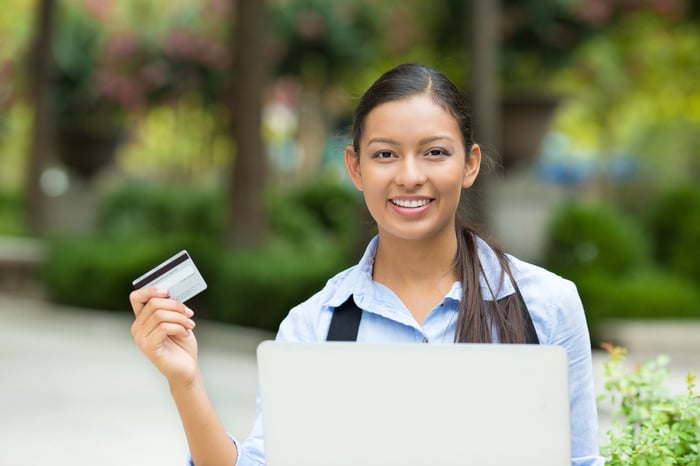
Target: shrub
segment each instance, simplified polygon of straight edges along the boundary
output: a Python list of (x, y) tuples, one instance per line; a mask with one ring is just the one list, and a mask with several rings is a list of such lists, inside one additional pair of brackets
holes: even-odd
[(130, 183), (107, 194), (99, 207), (96, 232), (117, 237), (122, 236), (150, 236), (175, 233), (188, 236), (217, 240), (222, 237), (224, 226), (224, 201), (221, 193), (212, 189), (184, 189), (144, 184)]
[(688, 466), (700, 464), (700, 397), (694, 392), (696, 377), (689, 371), (687, 378), (687, 393), (671, 395), (664, 385), (668, 374), (667, 365), (669, 360), (664, 355), (649, 361), (630, 372), (625, 372), (623, 365), (625, 350), (608, 346), (610, 357), (604, 365), (604, 391), (598, 399), (612, 403), (614, 420), (611, 429), (605, 433), (601, 450), (606, 458), (606, 465), (613, 466), (654, 465), (671, 465)]
[(51, 238), (44, 270), (44, 283), (50, 298), (64, 304), (107, 310), (124, 310), (129, 308), (128, 298), (132, 280), (181, 249), (189, 251), (210, 287), (190, 302), (199, 317), (274, 330), (290, 309), (321, 288), (328, 278), (358, 259), (353, 249), (358, 232), (357, 201), (345, 187), (316, 183), (272, 195), (267, 213), (273, 224), (268, 244), (255, 251), (228, 251), (219, 243), (223, 230), (223, 197), (214, 191), (187, 191), (132, 184), (113, 192), (103, 201), (96, 233), (88, 238)]
[(581, 205), (570, 203), (555, 214), (550, 229), (544, 256), (545, 266), (554, 272), (577, 281), (581, 277), (597, 274), (619, 276), (648, 265), (649, 261), (649, 248), (642, 231), (633, 221), (614, 209), (606, 206)]
[(700, 282), (700, 255), (694, 253), (700, 241), (700, 189), (696, 186), (689, 185), (675, 187), (662, 193), (650, 207), (649, 212), (644, 219), (652, 241), (654, 256), (657, 261), (671, 270), (696, 282)]
[(640, 318), (645, 319), (690, 319), (700, 317), (700, 291), (688, 280), (665, 272), (648, 270), (617, 278), (602, 274), (594, 274), (578, 279), (577, 286), (585, 309), (592, 342), (599, 342), (599, 324), (606, 319)]
[(43, 272), (44, 284), (50, 299), (63, 304), (109, 310), (123, 310), (129, 308), (128, 295), (131, 290), (131, 281), (167, 257), (168, 252), (177, 247), (174, 242), (158, 238), (150, 238), (146, 239), (135, 237), (121, 239), (98, 237), (89, 238), (55, 238), (50, 240)]
[(554, 272), (571, 279), (576, 283), (586, 311), (592, 341), (598, 341), (597, 328), (601, 320), (608, 318), (691, 318), (700, 316), (700, 291), (693, 281), (655, 266), (643, 229), (630, 218), (610, 207), (591, 206), (568, 204), (554, 216), (545, 255), (545, 266)]
[(26, 234), (23, 222), (22, 200), (18, 192), (0, 192), (0, 235), (16, 236)]
[(334, 247), (332, 243), (327, 242), (312, 249), (306, 248), (272, 247), (262, 251), (234, 253), (226, 257), (218, 274), (211, 285), (211, 317), (216, 320), (275, 331), (292, 307), (307, 299), (322, 287), (330, 277), (348, 265), (343, 249)]
[(363, 226), (360, 220), (360, 213), (364, 203), (347, 186), (332, 182), (322, 181), (315, 181), (298, 187), (276, 190), (270, 193), (268, 200), (269, 223), (273, 235), (278, 238), (284, 238), (300, 245), (311, 245), (328, 238), (336, 241), (336, 247), (344, 248), (349, 255), (356, 255), (355, 246), (359, 239), (364, 237), (361, 232)]

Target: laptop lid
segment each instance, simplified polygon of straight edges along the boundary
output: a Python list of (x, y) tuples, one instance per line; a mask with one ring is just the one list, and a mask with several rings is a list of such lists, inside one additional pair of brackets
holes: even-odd
[(562, 466), (571, 464), (566, 352), (561, 347), (536, 345), (451, 344), (447, 345), (410, 344), (374, 344), (349, 342), (291, 343), (268, 341), (260, 344), (257, 351), (267, 466), (400, 466), (479, 465)]

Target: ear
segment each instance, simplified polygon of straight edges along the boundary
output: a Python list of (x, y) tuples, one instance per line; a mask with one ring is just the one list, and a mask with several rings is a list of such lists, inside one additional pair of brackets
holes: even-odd
[(473, 144), (469, 156), (467, 157), (464, 171), (464, 175), (462, 184), (463, 188), (468, 188), (473, 185), (480, 171), (481, 157), (481, 150), (478, 144)]
[(352, 145), (346, 145), (344, 153), (344, 159), (347, 172), (350, 179), (353, 184), (359, 191), (363, 191), (362, 184), (362, 179), (360, 167), (360, 157), (358, 153), (356, 153)]

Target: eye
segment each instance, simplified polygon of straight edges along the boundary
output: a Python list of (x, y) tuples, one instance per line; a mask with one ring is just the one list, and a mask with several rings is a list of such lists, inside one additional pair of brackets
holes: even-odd
[(374, 153), (373, 158), (384, 159), (388, 159), (393, 157), (395, 155), (390, 151), (386, 150), (382, 150)]
[(448, 156), (449, 152), (446, 150), (442, 148), (433, 148), (429, 150), (428, 150), (426, 154), (427, 155), (433, 157)]

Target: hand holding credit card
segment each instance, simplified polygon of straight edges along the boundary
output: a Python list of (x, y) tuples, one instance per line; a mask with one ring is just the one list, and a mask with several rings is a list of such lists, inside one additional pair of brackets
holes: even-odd
[(207, 285), (199, 271), (195, 265), (189, 254), (185, 249), (178, 253), (134, 280), (132, 283), (134, 289), (139, 289), (145, 287), (155, 287), (167, 289), (170, 294), (170, 298), (183, 302), (188, 300), (207, 288)]

